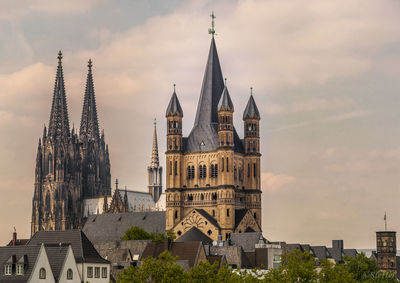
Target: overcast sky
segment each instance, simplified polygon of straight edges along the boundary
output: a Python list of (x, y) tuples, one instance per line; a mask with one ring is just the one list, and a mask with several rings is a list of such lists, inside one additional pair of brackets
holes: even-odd
[(216, 42), (222, 68), (235, 108), (234, 119), (239, 135), (243, 136), (242, 114), (249, 95), (249, 87), (254, 86), (254, 96), (262, 115), (261, 126), (263, 208), (263, 233), (268, 240), (330, 245), (332, 239), (343, 239), (346, 248), (375, 248), (375, 231), (384, 228), (383, 215), (387, 211), (389, 229), (400, 230), (400, 135), (399, 131), (400, 115), (400, 1), (353, 0), (333, 1), (308, 0), (236, 1), (167, 1), (163, 0), (121, 1), (102, 0), (86, 1), (73, 0), (67, 1), (42, 0), (26, 1), (2, 0), (0, 4), (0, 163), (0, 245), (9, 242), (14, 225), (21, 238), (29, 237), (36, 151), (39, 137), (48, 121), (55, 76), (58, 50), (62, 51), (70, 124), (79, 125), (88, 59), (94, 60), (94, 79), (100, 124), (110, 148), (112, 177), (128, 188), (146, 191), (147, 179), (146, 168), (150, 161), (153, 119), (157, 117), (161, 161), (165, 167), (165, 111), (175, 83), (184, 114), (184, 134), (188, 135), (192, 127), (210, 42), (208, 32), (211, 10), (216, 14)]

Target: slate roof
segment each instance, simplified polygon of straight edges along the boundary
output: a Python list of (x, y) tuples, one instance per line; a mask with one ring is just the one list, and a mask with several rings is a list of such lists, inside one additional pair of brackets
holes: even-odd
[(89, 216), (82, 230), (93, 243), (109, 241), (119, 241), (127, 229), (133, 226), (138, 226), (150, 233), (153, 232), (165, 232), (165, 211), (155, 211), (153, 212), (143, 212), (125, 213), (107, 214), (93, 215)]
[(193, 227), (185, 233), (174, 242), (201, 242), (206, 245), (212, 245), (212, 239), (211, 239), (197, 228), (195, 227)]
[(172, 242), (168, 248), (167, 240), (161, 243), (152, 242), (148, 244), (145, 249), (142, 255), (141, 259), (151, 256), (155, 258), (159, 256), (162, 252), (168, 249), (174, 257), (178, 256), (178, 260), (187, 260), (189, 264), (189, 267), (193, 267), (196, 263), (199, 254), (203, 246), (201, 242)]
[(262, 232), (248, 232), (244, 233), (233, 233), (231, 236), (231, 243), (238, 246), (241, 246), (245, 252), (254, 252), (255, 250), (255, 246), (259, 241), (260, 237), (262, 237)]
[[(26, 245), (29, 240), (30, 239), (17, 239), (16, 242), (16, 246)], [(12, 246), (13, 240), (9, 240), (11, 241), (6, 245), (8, 246)]]
[[(6, 282), (10, 283), (17, 282), (27, 282), (31, 274), (40, 251), (41, 246), (12, 246), (8, 247), (0, 247), (0, 282)], [(26, 267), (27, 268), (22, 276), (13, 275), (9, 276), (4, 275), (4, 265), (9, 258), (14, 256), (15, 262), (19, 260), (26, 255), (27, 261), (28, 263)]]
[(314, 252), (310, 245), (308, 244), (301, 244), (301, 246), (303, 250), (307, 250), (310, 254), (314, 256)]
[(355, 249), (344, 249), (343, 251), (345, 256), (346, 255), (352, 257), (356, 257), (358, 254), (357, 250)]
[(249, 99), (248, 103), (243, 114), (243, 119), (248, 119), (246, 118), (255, 119), (260, 119), (260, 114), (257, 107), (253, 97), (253, 95), (251, 95)]
[(314, 251), (315, 257), (316, 257), (321, 260), (323, 259), (332, 258), (332, 256), (326, 246), (312, 246), (312, 248)]
[(175, 115), (179, 116), (183, 116), (183, 111), (180, 104), (175, 91), (174, 91), (171, 98), (168, 106), (166, 112), (166, 117), (171, 116), (175, 116)]
[(341, 262), (343, 259), (344, 254), (342, 250), (338, 248), (328, 248), (328, 250), (332, 257), (335, 261), (336, 262)]
[(87, 262), (94, 263), (110, 263), (101, 257), (91, 243), (84, 233), (80, 230), (66, 230), (64, 231), (40, 231), (36, 232), (27, 245), (33, 246), (43, 244), (60, 244), (58, 243), (67, 244), (71, 244), (72, 249), (77, 263)]
[[(218, 134), (217, 130), (218, 120), (217, 107), (224, 89), (224, 85), (222, 73), (219, 60), (214, 38), (212, 38), (208, 57), (201, 90), (196, 115), (194, 126), (185, 143), (185, 152), (189, 152), (212, 151), (218, 149)], [(235, 144), (234, 151), (243, 153), (243, 143), (238, 136), (234, 127), (234, 142)]]
[(218, 111), (224, 110), (227, 111), (229, 110), (233, 112), (234, 111), (234, 107), (228, 91), (227, 87), (225, 86), (217, 107)]
[(290, 252), (288, 253), (292, 252), (297, 249), (298, 250), (302, 252), (304, 251), (304, 250), (301, 244), (297, 243), (292, 243), (290, 244), (286, 244), (284, 247), (284, 251), (286, 252)]
[[(151, 194), (147, 192), (138, 191), (126, 190), (122, 190), (118, 189), (119, 195), (120, 193), (121, 200), (124, 200), (125, 195), (125, 191), (126, 192), (128, 200), (128, 211), (132, 212), (135, 211), (141, 211), (141, 207), (143, 203), (144, 206), (144, 210), (151, 210), (155, 208), (155, 203), (153, 198)], [(135, 209), (135, 205), (136, 203), (136, 207)]]
[(45, 248), (52, 271), (53, 272), (54, 278), (59, 279), (60, 273), (62, 269), (68, 251), (69, 245), (62, 245), (55, 244), (51, 245), (45, 245)]

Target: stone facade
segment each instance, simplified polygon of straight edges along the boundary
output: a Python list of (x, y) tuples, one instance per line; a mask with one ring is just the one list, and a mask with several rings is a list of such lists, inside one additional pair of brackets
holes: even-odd
[(244, 139), (239, 138), (233, 124), (233, 118), (234, 108), (226, 84), (224, 84), (214, 38), (212, 39), (194, 126), (188, 137), (183, 137), (182, 132), (183, 111), (178, 99), (175, 88), (166, 112), (167, 126), (166, 179), (166, 205), (167, 209), (166, 222), (166, 228), (174, 230), (179, 238), (192, 227), (196, 227), (213, 240), (217, 240), (220, 234), (224, 240), (236, 232), (261, 231), (261, 204), (259, 124), (260, 116), (252, 94), (243, 115), (244, 127)]
[(62, 64), (62, 55), (59, 51), (56, 77), (48, 130), (44, 127), (43, 135), (39, 142), (36, 161), (34, 193), (32, 205), (32, 211), (31, 234), (43, 230), (61, 230), (81, 228), (83, 223), (83, 202), (84, 198), (107, 196), (111, 194), (110, 178), (110, 164), (108, 146), (105, 142), (104, 131), (100, 137), (94, 91), (92, 69), (92, 63), (90, 59), (87, 80), (79, 136), (75, 129), (70, 131)]
[(376, 253), (377, 262), (380, 267), (381, 271), (391, 272), (397, 274), (396, 253), (397, 253), (396, 246), (396, 232), (392, 231), (382, 231), (376, 232), (377, 246), (377, 255)]

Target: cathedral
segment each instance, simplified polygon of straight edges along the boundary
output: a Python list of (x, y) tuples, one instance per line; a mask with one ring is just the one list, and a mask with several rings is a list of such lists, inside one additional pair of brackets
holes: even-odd
[(240, 139), (233, 124), (234, 107), (226, 83), (223, 78), (214, 37), (213, 27), (210, 31), (212, 37), (194, 124), (188, 137), (183, 137), (182, 128), (183, 110), (178, 99), (175, 88), (166, 111), (167, 127), (166, 176), (166, 229), (174, 231), (178, 238), (193, 229), (198, 230), (213, 240), (228, 240), (233, 233), (260, 232), (261, 227), (260, 150), (259, 125), (260, 115), (252, 94), (251, 94), (243, 114), (244, 130), (244, 138)]
[(38, 144), (36, 162), (34, 192), (32, 204), (32, 214), (31, 231), (32, 235), (36, 232), (42, 230), (61, 230), (81, 228), (83, 224), (84, 199), (111, 195), (111, 184), (110, 163), (108, 146), (105, 142), (104, 131), (100, 134), (97, 113), (92, 70), (92, 63), (89, 59), (88, 72), (79, 133), (74, 128), (70, 130), (66, 95), (64, 82), (61, 50), (58, 55), (58, 63), (48, 129), (44, 126), (43, 135)]

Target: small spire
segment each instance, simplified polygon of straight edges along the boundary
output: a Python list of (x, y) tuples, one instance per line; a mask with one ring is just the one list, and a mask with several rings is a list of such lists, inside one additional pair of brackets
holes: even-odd
[(251, 96), (253, 93), (253, 87), (250, 87), (251, 92)]
[(211, 36), (214, 37), (215, 31), (215, 25), (214, 21), (216, 17), (215, 16), (213, 11), (212, 14), (210, 16), (212, 19), (211, 28), (209, 28), (209, 34), (213, 35)]
[(151, 162), (151, 166), (152, 168), (157, 167), (159, 167), (159, 158), (158, 147), (157, 136), (156, 123), (156, 119), (154, 119), (154, 129), (153, 138), (152, 151)]
[(90, 58), (88, 61), (88, 67), (90, 73), (92, 69), (92, 61)]
[(176, 91), (176, 84), (174, 83), (173, 85), (174, 89), (174, 94)]
[(227, 78), (224, 79), (225, 87), (227, 86)]
[(61, 49), (58, 53), (57, 59), (58, 57), (58, 63), (61, 64), (62, 62), (62, 58), (63, 58)]

